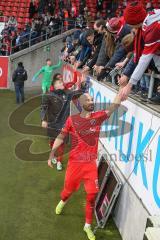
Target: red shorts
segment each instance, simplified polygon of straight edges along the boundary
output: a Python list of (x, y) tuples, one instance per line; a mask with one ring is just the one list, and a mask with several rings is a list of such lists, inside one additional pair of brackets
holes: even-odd
[(87, 194), (93, 193), (97, 193), (99, 191), (98, 182), (98, 173), (96, 163), (88, 163), (84, 164), (80, 163), (70, 163), (68, 166), (66, 171), (65, 182), (64, 188), (69, 192), (77, 191), (79, 188), (81, 183), (85, 184), (84, 185), (85, 190)]

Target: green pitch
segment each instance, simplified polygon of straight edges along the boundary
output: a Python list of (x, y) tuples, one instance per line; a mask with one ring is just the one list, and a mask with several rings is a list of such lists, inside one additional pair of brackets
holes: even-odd
[[(62, 216), (56, 216), (54, 210), (60, 198), (59, 195), (63, 185), (64, 177), (64, 172), (57, 172), (56, 169), (49, 169), (46, 162), (48, 153), (42, 154), (49, 150), (47, 139), (43, 136), (35, 136), (40, 129), (35, 131), (36, 125), (40, 125), (39, 108), (25, 117), (24, 124), (30, 126), (29, 134), (27, 134), (28, 128), (23, 133), (23, 126), (21, 116), (24, 114), (17, 112), (15, 115), (10, 113), (14, 112), (17, 107), (15, 103), (15, 98), (14, 93), (7, 91), (0, 91), (0, 107), (1, 111), (0, 118), (0, 235), (2, 240), (64, 240), (68, 239), (75, 240), (85, 240), (86, 237), (82, 230), (84, 223), (84, 215), (85, 195), (83, 189), (76, 193), (68, 203)], [(105, 230), (97, 230), (97, 240), (120, 240), (121, 238), (112, 219), (110, 219)], [(20, 143), (26, 139), (33, 142), (29, 149), (32, 155), (26, 154), (28, 143), (26, 142)], [(28, 105), (25, 110), (28, 111)], [(13, 118), (9, 118), (9, 116), (13, 116)], [(12, 122), (14, 123), (12, 127)], [(65, 160), (67, 161), (67, 156)]]

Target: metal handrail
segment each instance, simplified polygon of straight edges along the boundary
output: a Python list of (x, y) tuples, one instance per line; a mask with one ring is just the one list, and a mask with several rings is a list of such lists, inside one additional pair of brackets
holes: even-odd
[[(46, 33), (45, 34), (41, 34), (40, 36), (32, 38), (31, 36), (34, 31), (29, 33), (25, 35), (25, 37), (29, 37), (29, 40), (25, 41), (21, 44), (14, 46), (13, 45), (11, 40), (11, 45), (10, 56), (13, 52), (13, 48), (14, 49), (18, 47), (20, 48), (21, 47), (25, 45), (29, 45), (27, 46), (30, 47), (35, 44), (32, 44), (33, 41), (37, 41), (36, 40), (41, 38), (42, 40), (44, 37), (44, 40), (39, 41), (41, 42), (46, 41), (49, 37), (48, 38), (49, 33), (46, 29)], [(53, 34), (54, 32), (58, 32), (62, 31), (62, 28), (58, 28), (60, 29), (53, 30), (52, 33)], [(23, 39), (23, 36), (22, 37)]]

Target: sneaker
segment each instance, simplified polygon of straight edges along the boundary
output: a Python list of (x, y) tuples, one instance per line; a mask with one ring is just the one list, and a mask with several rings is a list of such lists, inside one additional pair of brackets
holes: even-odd
[(57, 164), (57, 170), (60, 171), (62, 170), (62, 163), (58, 161)]
[(56, 215), (60, 215), (61, 214), (63, 209), (65, 205), (65, 203), (61, 200), (58, 204), (55, 210)]
[(53, 165), (57, 164), (57, 159), (55, 158), (54, 157), (51, 161), (51, 162)]
[(83, 231), (84, 229), (84, 233), (85, 231), (89, 240), (95, 240), (96, 238), (91, 228), (92, 227), (84, 227)]

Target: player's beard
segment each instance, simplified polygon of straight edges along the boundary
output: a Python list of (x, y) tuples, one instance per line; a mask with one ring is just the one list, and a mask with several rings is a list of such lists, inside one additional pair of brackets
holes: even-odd
[(83, 105), (83, 109), (88, 112), (90, 112), (94, 111), (94, 104), (89, 104), (91, 105)]

